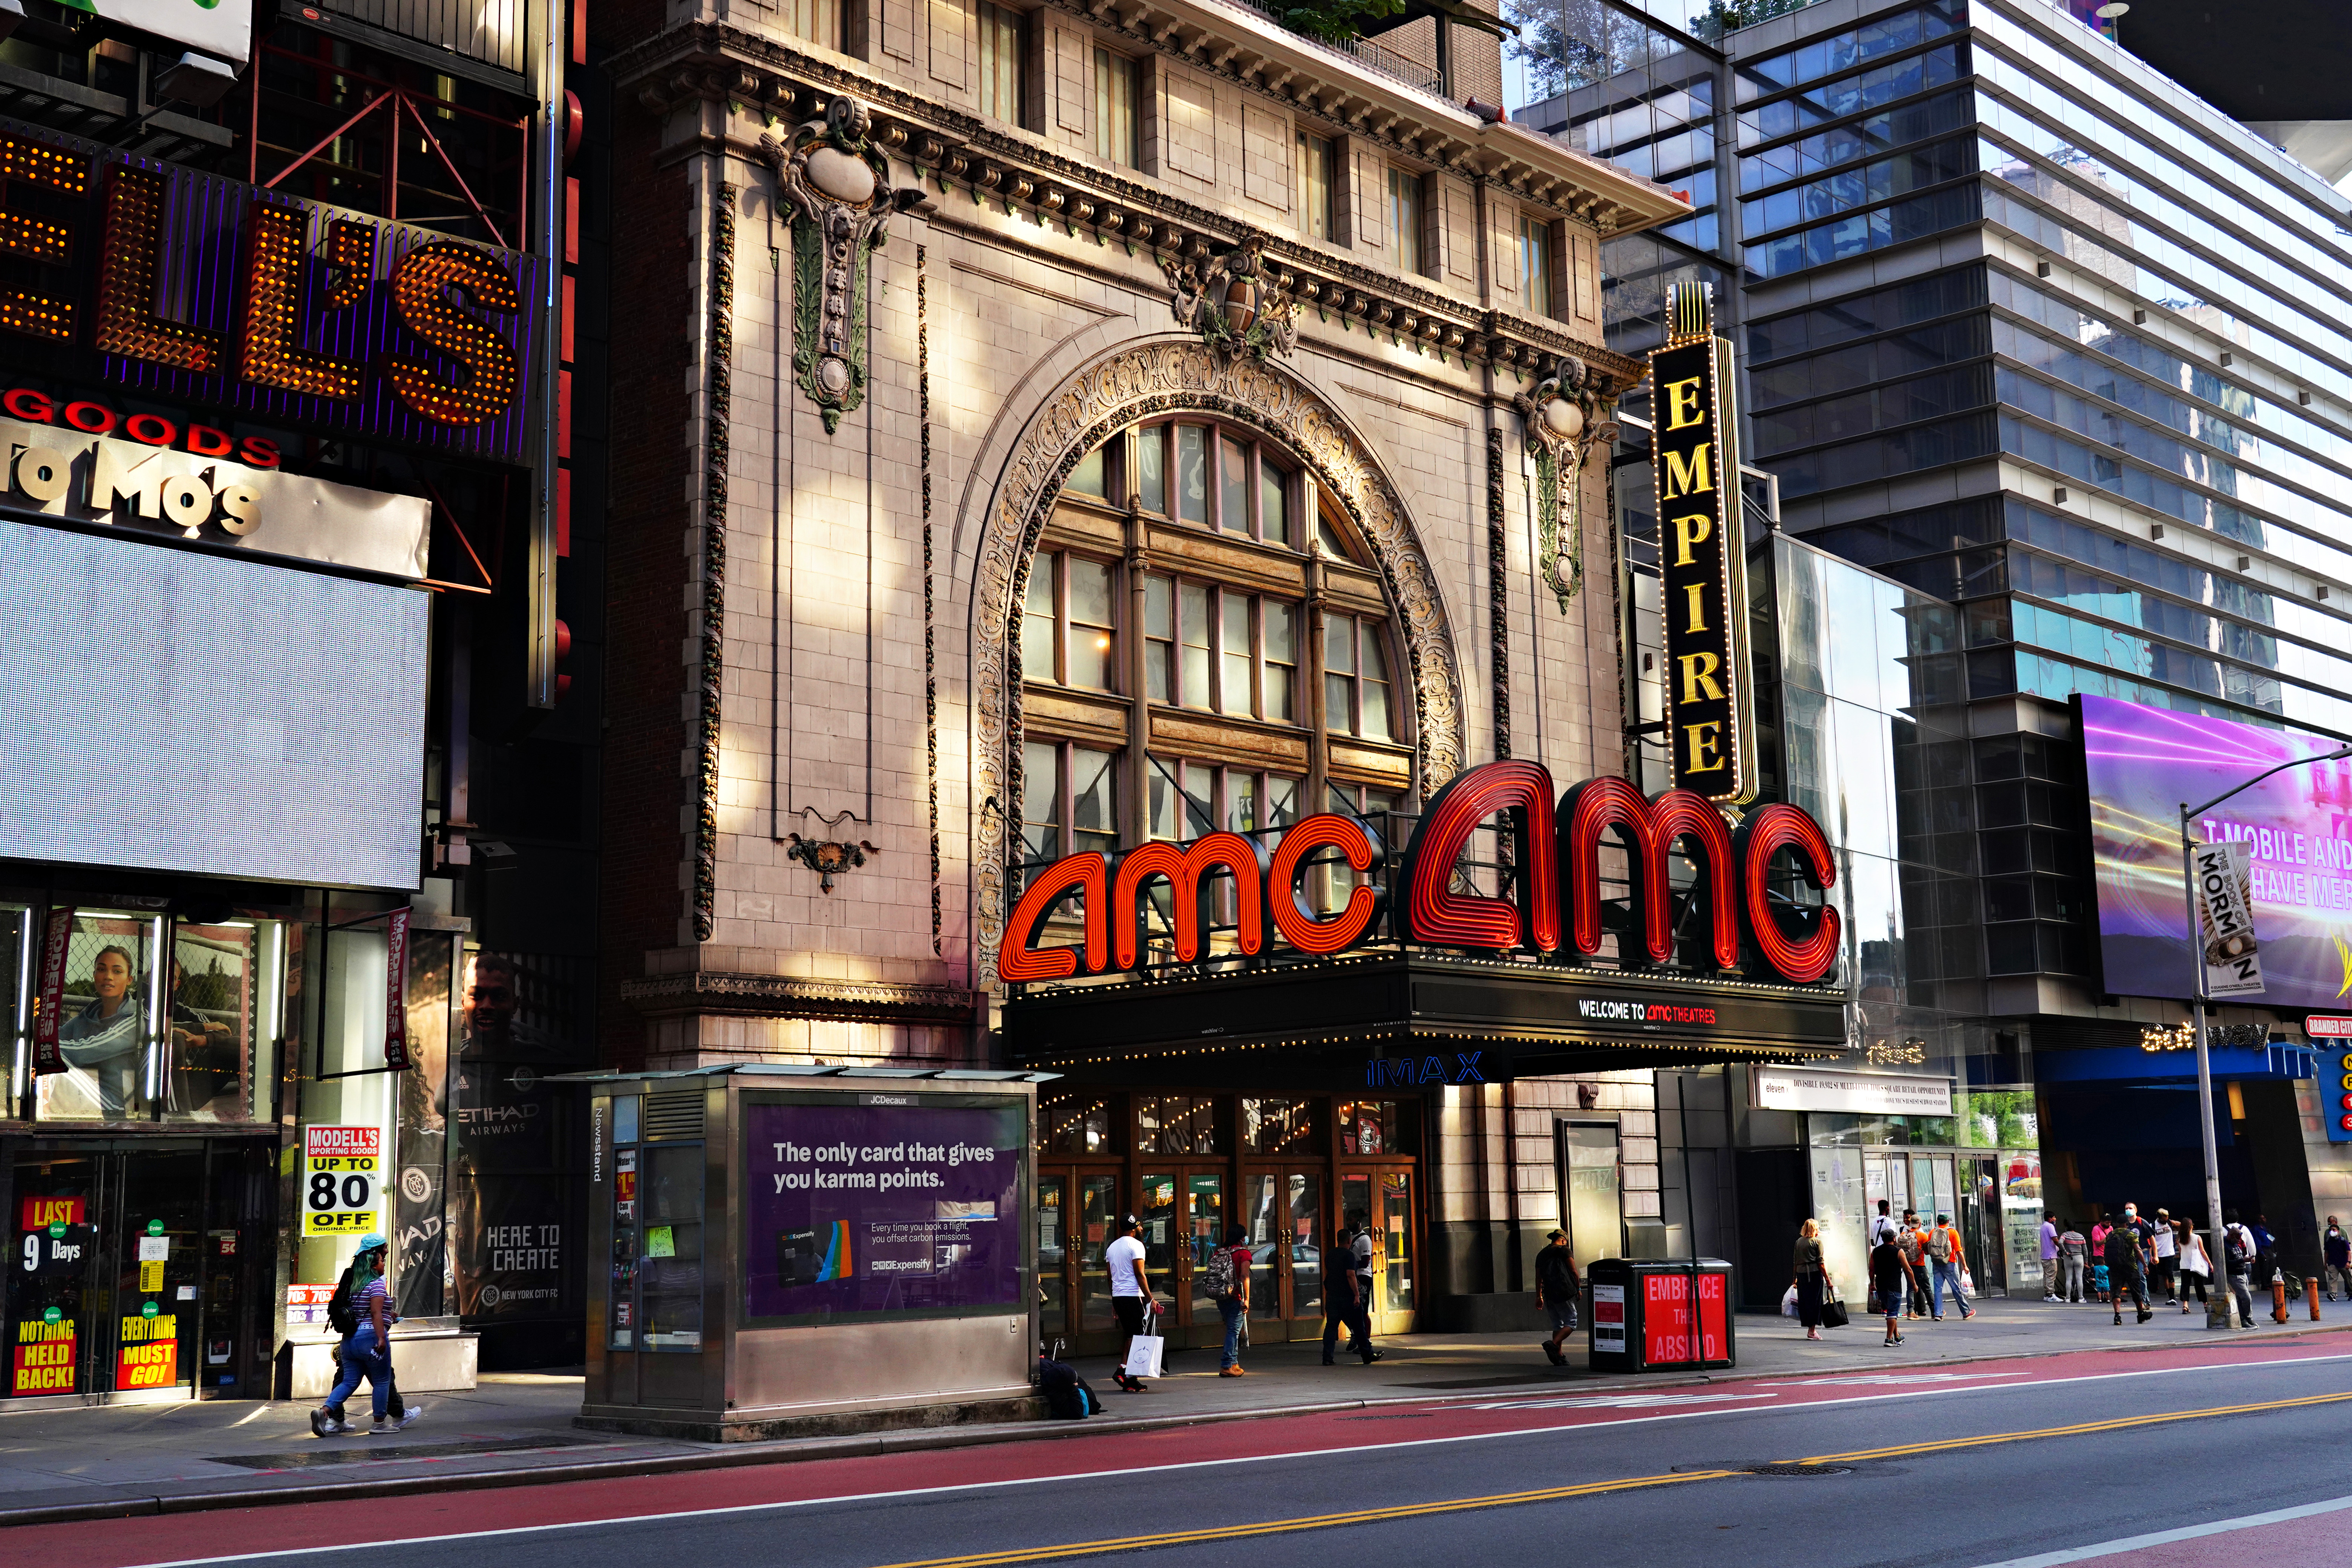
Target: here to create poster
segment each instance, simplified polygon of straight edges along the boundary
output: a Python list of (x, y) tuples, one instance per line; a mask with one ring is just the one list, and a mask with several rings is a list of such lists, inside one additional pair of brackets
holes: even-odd
[(993, 1106), (801, 1104), (745, 1105), (746, 1312), (750, 1318), (1023, 1307), (1020, 1168), (1026, 1140), (1026, 1109), (1018, 1100)]

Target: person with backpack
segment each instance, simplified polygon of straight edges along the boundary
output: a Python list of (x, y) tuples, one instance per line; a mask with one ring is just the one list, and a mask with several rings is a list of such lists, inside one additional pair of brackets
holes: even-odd
[(2336, 1215), (2330, 1214), (2327, 1217), (2323, 1245), (2323, 1267), (2319, 1281), (2326, 1287), (2326, 1299), (2331, 1301), (2336, 1300), (2336, 1287), (2341, 1286), (2347, 1295), (2352, 1295), (2352, 1238), (2348, 1238)]
[(1212, 1253), (1202, 1271), (1202, 1287), (1215, 1302), (1224, 1328), (1221, 1376), (1241, 1376), (1245, 1373), (1239, 1361), (1239, 1346), (1249, 1305), (1251, 1253), (1246, 1245), (1247, 1234), (1244, 1227), (1237, 1224), (1229, 1227), (1224, 1246)]
[(2070, 1304), (2080, 1304), (2084, 1301), (2085, 1261), (2089, 1245), (2086, 1237), (2070, 1226), (2057, 1237), (2059, 1270), (2057, 1298)]
[(1927, 1276), (1927, 1259), (1925, 1247), (1926, 1231), (1919, 1224), (1916, 1211), (1906, 1209), (1895, 1239), (1904, 1255), (1912, 1282), (1906, 1305), (1907, 1317), (1915, 1321), (1927, 1317), (1927, 1293), (1924, 1283)]
[[(345, 1403), (364, 1377), (372, 1388), (372, 1436), (399, 1431), (422, 1415), (422, 1406), (407, 1404), (395, 1412), (390, 1405), (395, 1394), (388, 1329), (399, 1319), (390, 1301), (384, 1273), (388, 1256), (388, 1241), (380, 1232), (364, 1236), (329, 1306), (330, 1325), (341, 1329), (349, 1324), (347, 1336), (339, 1348), (340, 1374), (324, 1405), (310, 1415), (313, 1435), (320, 1437), (353, 1430), (345, 1418)], [(338, 1299), (344, 1303), (340, 1321), (336, 1308)]]
[(1975, 1315), (1967, 1299), (1962, 1279), (1966, 1264), (1960, 1238), (1950, 1224), (1948, 1214), (1937, 1213), (1934, 1226), (1927, 1233), (1925, 1247), (1932, 1269), (1930, 1283), (1931, 1319), (1939, 1322), (1943, 1315), (1943, 1295), (1948, 1288), (1965, 1321)]
[(2239, 1328), (2251, 1330), (2254, 1325), (2249, 1285), (2249, 1280), (2256, 1250), (2254, 1238), (2249, 1228), (2240, 1223), (2238, 1210), (2231, 1209), (2225, 1212), (2221, 1242), (2227, 1287), (2240, 1318)]
[(1561, 1342), (1577, 1330), (1580, 1283), (1566, 1233), (1555, 1227), (1549, 1234), (1547, 1246), (1538, 1253), (1535, 1268), (1538, 1302), (1546, 1313), (1553, 1332), (1542, 1345), (1549, 1361), (1557, 1367), (1568, 1364)]

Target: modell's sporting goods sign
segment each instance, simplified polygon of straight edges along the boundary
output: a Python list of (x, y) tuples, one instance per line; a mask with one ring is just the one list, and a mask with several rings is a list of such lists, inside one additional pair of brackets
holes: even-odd
[[(1215, 882), (1232, 880), (1234, 951), (1254, 956), (1276, 939), (1307, 954), (1334, 954), (1391, 929), (1400, 940), (1439, 947), (1598, 955), (1604, 943), (1601, 855), (1605, 843), (1623, 850), (1633, 880), (1633, 929), (1618, 936), (1621, 961), (1719, 971), (1740, 969), (1748, 952), (1780, 977), (1804, 984), (1822, 979), (1837, 961), (1843, 928), (1832, 903), (1806, 908), (1775, 895), (1780, 866), (1822, 892), (1835, 885), (1834, 857), (1819, 824), (1798, 806), (1774, 803), (1748, 813), (1736, 833), (1709, 801), (1680, 788), (1649, 800), (1623, 778), (1590, 779), (1557, 797), (1548, 771), (1530, 762), (1501, 761), (1465, 770), (1428, 802), (1396, 881), (1402, 908), (1389, 910), (1381, 889), (1357, 884), (1336, 911), (1311, 909), (1304, 884), (1312, 861), (1336, 855), (1360, 874), (1382, 864), (1388, 849), (1363, 820), (1324, 813), (1293, 825), (1276, 842), (1223, 831), (1185, 844), (1147, 843), (1113, 858), (1097, 851), (1069, 856), (1035, 874), (1013, 910), (998, 963), (1005, 983), (1048, 981), (1139, 966), (1155, 882), (1165, 880), (1174, 958), (1194, 963), (1206, 944)], [(1475, 830), (1496, 816), (1505, 821), (1511, 864), (1524, 868), (1512, 899), (1470, 890), (1455, 874)], [(1081, 906), (1081, 945), (1033, 946), (1050, 913), (1076, 894)], [(1692, 920), (1678, 921), (1670, 858), (1679, 852), (1699, 873), (1687, 900)]]
[[(6, 463), (0, 502), (13, 511), (110, 525), (263, 554), (291, 557), (409, 579), (425, 576), (430, 504), (422, 499), (363, 489), (252, 465), (256, 442), (232, 447), (226, 435), (198, 424), (184, 427), (151, 415), (131, 417), (151, 437), (177, 437), (172, 445), (119, 436), (84, 434), (65, 424), (59, 409), (54, 422), (43, 424), (0, 418), (0, 452)], [(47, 402), (17, 396), (12, 405), (38, 412)]]

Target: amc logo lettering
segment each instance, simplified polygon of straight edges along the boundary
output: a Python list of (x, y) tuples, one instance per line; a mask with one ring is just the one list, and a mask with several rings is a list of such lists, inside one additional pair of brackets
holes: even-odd
[(1622, 1023), (1638, 1022), (1713, 1026), (1717, 1022), (1717, 1009), (1708, 1006), (1587, 998), (1577, 1001), (1578, 1018), (1588, 1021)]
[[(1549, 772), (1535, 763), (1506, 760), (1469, 769), (1430, 801), (1402, 867), (1398, 935), (1416, 943), (1492, 952), (1517, 950), (1597, 956), (1603, 943), (1600, 865), (1604, 838), (1624, 847), (1633, 874), (1634, 931), (1620, 942), (1621, 961), (1667, 966), (1679, 961), (1669, 859), (1679, 847), (1698, 872), (1688, 899), (1706, 920), (1706, 957), (1720, 971), (1741, 965), (1743, 925), (1761, 960), (1787, 980), (1811, 984), (1830, 971), (1838, 952), (1842, 928), (1834, 907), (1775, 906), (1769, 893), (1775, 860), (1786, 854), (1800, 878), (1822, 891), (1835, 885), (1835, 866), (1824, 834), (1810, 816), (1793, 805), (1769, 805), (1748, 815), (1736, 837), (1708, 801), (1681, 789), (1648, 800), (1623, 779), (1587, 780), (1556, 801)], [(1019, 984), (1135, 968), (1141, 955), (1148, 886), (1158, 879), (1170, 884), (1175, 958), (1184, 963), (1199, 958), (1209, 922), (1212, 873), (1230, 875), (1236, 900), (1235, 950), (1247, 956), (1265, 950), (1268, 926), (1295, 950), (1334, 954), (1369, 937), (1382, 911), (1380, 891), (1360, 885), (1337, 914), (1318, 918), (1301, 902), (1297, 876), (1315, 849), (1336, 848), (1360, 872), (1381, 863), (1383, 848), (1361, 822), (1323, 814), (1291, 827), (1270, 854), (1260, 840), (1217, 832), (1188, 845), (1147, 844), (1113, 860), (1096, 852), (1065, 858), (1037, 875), (1013, 909), (999, 959), (999, 978)], [(1516, 900), (1458, 889), (1454, 873), (1476, 828), (1500, 817), (1519, 868)], [(1082, 946), (1033, 947), (1048, 912), (1075, 894), (1081, 904)]]

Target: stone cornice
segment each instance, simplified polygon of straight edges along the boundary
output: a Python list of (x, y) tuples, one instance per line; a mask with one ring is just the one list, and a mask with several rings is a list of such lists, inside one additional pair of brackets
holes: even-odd
[[(849, 62), (797, 49), (789, 42), (716, 24), (694, 23), (660, 33), (609, 63), (617, 89), (657, 114), (699, 100), (778, 121), (815, 117), (834, 92), (856, 93), (876, 112), (876, 140), (947, 190), (962, 189), (974, 200), (1030, 208), (1042, 223), (1092, 228), (1102, 240), (1196, 259), (1258, 233), (1280, 286), (1294, 290), (1302, 307), (1454, 357), (1517, 371), (1543, 371), (1561, 353), (1572, 353), (1612, 380), (1618, 395), (1640, 383), (1643, 365), (1570, 333), (1560, 322), (1466, 302), (1394, 271), (1301, 240), (1286, 230), (1258, 228), (1054, 144), (843, 67)], [(1505, 133), (1589, 164), (1595, 162), (1511, 126), (1468, 126), (1467, 134)], [(707, 134), (692, 141), (749, 158), (751, 142), (730, 135)], [(1670, 211), (1642, 219), (1644, 224), (1687, 210), (1669, 200)]]
[(696, 1014), (907, 1024), (970, 1024), (976, 1015), (974, 994), (958, 988), (880, 982), (827, 981), (727, 973), (694, 972), (632, 980), (621, 985), (622, 999), (649, 1017)]

